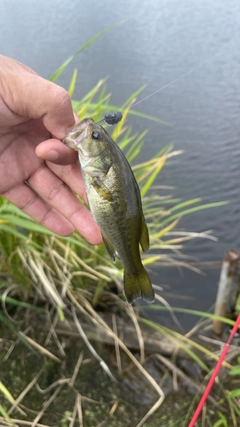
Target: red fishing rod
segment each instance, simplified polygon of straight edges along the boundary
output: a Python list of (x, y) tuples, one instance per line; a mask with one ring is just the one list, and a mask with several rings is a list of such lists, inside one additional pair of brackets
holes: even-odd
[(233, 338), (235, 334), (240, 326), (240, 314), (239, 314), (234, 325), (230, 335), (227, 342), (224, 347), (222, 352), (211, 377), (207, 386), (204, 392), (196, 410), (190, 423), (188, 427), (194, 427), (195, 424), (201, 412), (205, 402), (210, 392), (216, 378), (221, 368), (223, 362), (228, 351)]

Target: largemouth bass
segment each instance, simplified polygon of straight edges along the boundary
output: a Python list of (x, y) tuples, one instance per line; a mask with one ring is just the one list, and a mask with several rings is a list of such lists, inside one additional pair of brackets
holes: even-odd
[(62, 141), (68, 146), (78, 151), (78, 154), (90, 208), (95, 220), (99, 226), (107, 250), (113, 260), (117, 257), (121, 259), (124, 269), (124, 288), (127, 301), (131, 303), (141, 297), (148, 302), (154, 302), (154, 293), (150, 279), (141, 262), (139, 243), (145, 253), (149, 247), (149, 238), (148, 229), (143, 215), (140, 191), (132, 170), (122, 151), (99, 123), (95, 123), (92, 118), (85, 118), (70, 131)]

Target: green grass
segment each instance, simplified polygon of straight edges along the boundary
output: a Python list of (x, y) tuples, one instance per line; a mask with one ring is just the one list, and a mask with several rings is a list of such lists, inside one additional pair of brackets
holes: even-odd
[[(30, 292), (35, 286), (36, 278), (41, 281), (46, 297), (50, 294), (52, 301), (61, 306), (59, 294), (63, 285), (59, 284), (69, 280), (73, 288), (83, 289), (85, 295), (96, 304), (108, 283), (115, 282), (120, 290), (119, 284), (122, 274), (122, 267), (120, 263), (113, 264), (105, 250), (104, 246), (91, 246), (77, 233), (68, 238), (61, 238), (33, 221), (28, 216), (1, 197), (0, 202), (0, 235), (1, 239), (2, 273), (11, 278)], [(152, 188), (168, 159), (181, 153), (173, 150), (171, 145), (164, 148), (153, 157), (139, 164), (135, 163), (143, 145), (146, 132), (133, 134), (127, 124), (131, 104), (137, 94), (133, 94), (121, 108), (125, 108), (122, 121), (112, 130), (112, 136), (124, 152), (130, 162), (134, 161), (133, 170), (140, 187), (142, 197), (144, 213), (148, 223), (150, 235), (151, 251), (143, 257), (143, 264), (150, 265), (161, 260), (166, 250), (181, 250), (184, 241), (197, 237), (196, 233), (191, 234), (187, 233), (184, 236), (173, 238), (172, 234), (182, 216), (194, 213), (207, 208), (217, 208), (226, 202), (221, 202), (213, 204), (201, 204), (200, 198), (175, 203), (171, 196), (159, 196), (157, 191)], [(93, 90), (85, 96), (83, 101), (73, 102), (74, 109), (80, 118), (93, 115), (96, 121), (101, 119), (104, 111), (109, 110), (108, 101), (111, 95), (106, 95), (107, 90), (104, 82), (100, 81)], [(70, 91), (73, 96), (76, 82), (76, 72), (74, 72), (70, 85)], [(52, 276), (52, 284), (48, 286), (48, 275)], [(65, 265), (66, 273), (60, 272), (62, 264)]]
[[(50, 303), (55, 309), (59, 319), (63, 321), (71, 308), (73, 317), (75, 312), (86, 317), (93, 325), (97, 323), (104, 332), (115, 338), (116, 348), (123, 350), (157, 393), (158, 397), (157, 401), (138, 425), (152, 425), (143, 423), (161, 404), (164, 397), (161, 389), (155, 380), (144, 368), (144, 345), (141, 334), (141, 322), (147, 324), (167, 336), (202, 368), (207, 374), (209, 370), (205, 355), (215, 361), (216, 355), (183, 335), (144, 319), (140, 319), (131, 306), (126, 305), (122, 289), (122, 267), (120, 261), (113, 264), (103, 245), (93, 247), (76, 232), (72, 237), (64, 238), (58, 236), (36, 223), (25, 214), (3, 198), (0, 198), (0, 287), (2, 295), (0, 299), (3, 309), (0, 313), (0, 319), (30, 350), (36, 351), (35, 346), (20, 334), (18, 328), (11, 320), (11, 311), (15, 307), (29, 311), (43, 309), (36, 306), (33, 301), (37, 294), (38, 305), (44, 306)], [(144, 87), (135, 92), (120, 106), (111, 105), (111, 96), (107, 92), (106, 80), (100, 80), (91, 91), (80, 100), (74, 99), (74, 93), (77, 82), (77, 70), (74, 70), (68, 90), (71, 97), (74, 110), (80, 119), (91, 116), (95, 121), (100, 120), (106, 111), (118, 110), (123, 112), (123, 119), (112, 129), (112, 136), (126, 155), (130, 163), (134, 162), (133, 170), (140, 187), (144, 213), (149, 226), (151, 251), (143, 256), (143, 263), (147, 266), (154, 265), (158, 260), (159, 266), (167, 253), (170, 264), (174, 265), (177, 251), (181, 251), (185, 241), (199, 237), (211, 237), (203, 233), (186, 233), (180, 236), (172, 237), (182, 217), (209, 208), (217, 209), (226, 202), (203, 204), (200, 198), (184, 201), (171, 196), (160, 196), (158, 191), (154, 186), (163, 168), (170, 158), (182, 154), (171, 145), (165, 147), (151, 158), (141, 163), (136, 162), (143, 146), (147, 131), (141, 133), (133, 132), (129, 126), (131, 114), (158, 122), (159, 126), (170, 125), (157, 118), (136, 112), (131, 107)], [(139, 341), (140, 361), (134, 356), (116, 334), (103, 320), (98, 312), (93, 308), (97, 306), (109, 310), (117, 306), (133, 322)], [(109, 27), (80, 48), (77, 52), (61, 65), (50, 79), (55, 82), (75, 56), (112, 27)], [(13, 396), (3, 384), (0, 390), (8, 401)], [(0, 405), (0, 411), (5, 419), (9, 422), (7, 410)], [(97, 358), (96, 353), (86, 340), (93, 356)], [(229, 398), (231, 403), (236, 396), (230, 393)], [(151, 309), (164, 309), (156, 306)], [(47, 351), (45, 357), (50, 357)], [(99, 362), (104, 366), (104, 361)]]

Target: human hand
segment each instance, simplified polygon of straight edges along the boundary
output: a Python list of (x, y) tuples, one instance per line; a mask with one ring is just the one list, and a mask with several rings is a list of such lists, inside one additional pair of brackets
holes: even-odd
[(102, 242), (101, 233), (91, 214), (78, 199), (74, 193), (78, 193), (86, 201), (86, 196), (76, 152), (64, 145), (61, 140), (75, 123), (70, 99), (67, 92), (61, 87), (42, 78), (26, 66), (12, 59), (0, 55), (0, 194), (13, 203), (35, 220), (50, 230), (62, 236), (69, 236), (76, 228), (90, 243), (97, 244)]

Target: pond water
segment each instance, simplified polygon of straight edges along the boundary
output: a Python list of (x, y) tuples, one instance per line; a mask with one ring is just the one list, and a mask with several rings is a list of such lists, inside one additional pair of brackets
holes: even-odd
[[(0, 29), (1, 53), (15, 58), (31, 67), (47, 79), (70, 54), (105, 27), (121, 20), (125, 22), (105, 35), (78, 56), (59, 80), (60, 84), (67, 87), (74, 67), (79, 69), (79, 76), (75, 97), (80, 98), (101, 78), (108, 76), (108, 88), (112, 95), (112, 103), (119, 105), (134, 91), (144, 84), (148, 85), (142, 97), (157, 92), (136, 106), (136, 110), (155, 116), (169, 122), (171, 127), (131, 117), (131, 126), (137, 130), (149, 129), (141, 159), (146, 159), (170, 142), (174, 143), (175, 148), (184, 150), (183, 154), (169, 164), (161, 175), (159, 183), (175, 187), (172, 194), (185, 200), (201, 196), (204, 203), (226, 200), (231, 202), (226, 206), (200, 212), (182, 219), (179, 228), (189, 231), (202, 231), (211, 229), (218, 238), (218, 243), (200, 239), (186, 245), (184, 254), (191, 255), (192, 259), (203, 261), (220, 261), (226, 248), (240, 249), (239, 217), (240, 211), (240, 193), (239, 189), (240, 173), (239, 117), (240, 113), (240, 89), (239, 85), (240, 65), (240, 9), (238, 0), (206, 1), (144, 0), (140, 2), (135, 0), (114, 2), (54, 0), (50, 3), (45, 0), (15, 1), (2, 0), (0, 4), (1, 25)], [(186, 306), (207, 310), (214, 301), (219, 273), (218, 269), (207, 270), (204, 277), (186, 270), (161, 269), (152, 272), (153, 283), (169, 285), (168, 292), (180, 294), (192, 298), (186, 300)], [(169, 299), (169, 302), (183, 305), (183, 301)]]

